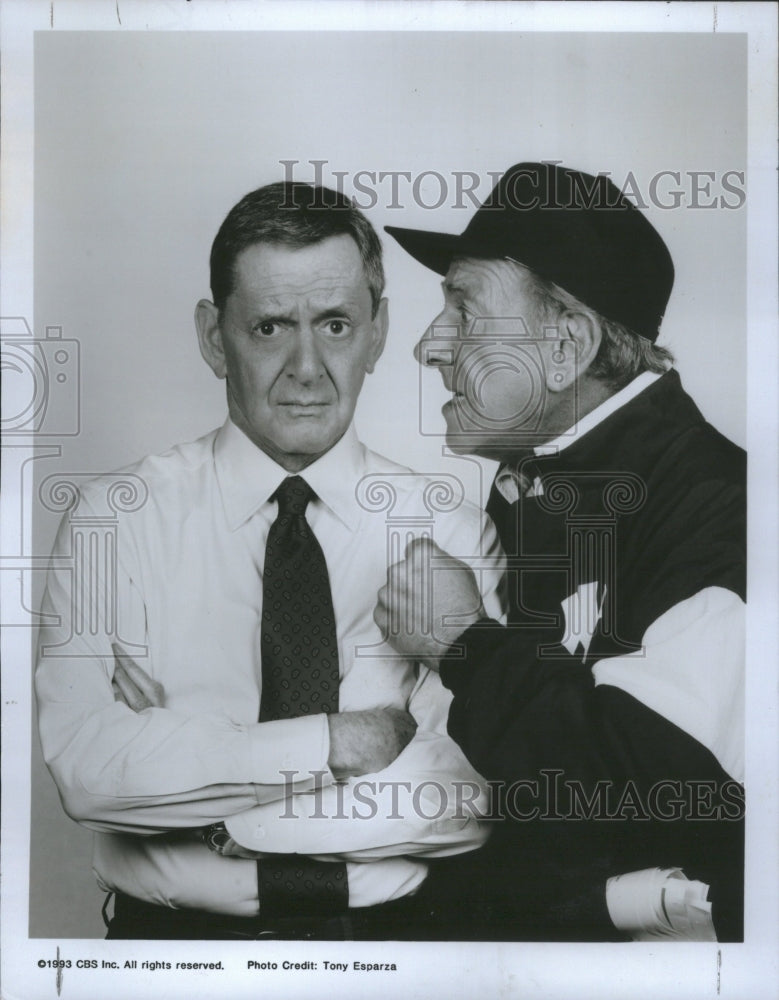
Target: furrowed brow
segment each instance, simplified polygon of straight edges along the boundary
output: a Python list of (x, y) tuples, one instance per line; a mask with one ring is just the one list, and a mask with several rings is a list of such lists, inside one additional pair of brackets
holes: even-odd
[(328, 319), (350, 317), (352, 313), (350, 306), (346, 303), (338, 303), (322, 309), (314, 317), (315, 321), (322, 321)]
[(251, 321), (253, 325), (269, 322), (276, 323), (282, 325), (290, 325), (294, 323), (295, 319), (293, 315), (282, 311), (276, 311), (269, 309), (258, 311), (255, 313)]

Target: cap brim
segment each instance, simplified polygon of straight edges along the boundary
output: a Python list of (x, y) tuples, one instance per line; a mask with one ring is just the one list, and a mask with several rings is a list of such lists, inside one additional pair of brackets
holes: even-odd
[(449, 269), (453, 258), (460, 256), (480, 255), (475, 246), (471, 246), (466, 238), (458, 235), (425, 231), (391, 226), (384, 226), (385, 231), (390, 235), (416, 260), (438, 274), (445, 275)]

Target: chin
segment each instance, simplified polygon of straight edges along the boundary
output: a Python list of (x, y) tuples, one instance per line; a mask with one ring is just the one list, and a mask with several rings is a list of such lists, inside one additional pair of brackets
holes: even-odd
[(308, 455), (316, 456), (324, 453), (334, 446), (343, 434), (345, 430), (332, 428), (312, 427), (308, 429), (297, 428), (297, 433), (285, 435), (283, 441), (283, 450), (291, 454)]
[(282, 450), (289, 454), (304, 456), (317, 457), (330, 450), (336, 442), (337, 438), (327, 436), (319, 438), (309, 437), (286, 441)]
[(485, 447), (485, 444), (474, 437), (470, 437), (461, 431), (457, 432), (447, 431), (446, 438), (446, 445), (454, 454), (469, 455), (481, 454)]

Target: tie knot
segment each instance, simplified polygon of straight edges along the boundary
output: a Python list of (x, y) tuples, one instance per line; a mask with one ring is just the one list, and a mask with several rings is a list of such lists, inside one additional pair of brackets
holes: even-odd
[(314, 492), (305, 480), (298, 475), (286, 477), (276, 491), (275, 496), (279, 505), (279, 516), (287, 515), (304, 516), (306, 508), (310, 500), (314, 496)]
[[(494, 489), (510, 504), (516, 503), (520, 497), (536, 495), (543, 492), (543, 485), (540, 481), (542, 469), (532, 456), (523, 458), (514, 464), (504, 464), (498, 470), (494, 483)], [(487, 513), (491, 513), (488, 505)]]

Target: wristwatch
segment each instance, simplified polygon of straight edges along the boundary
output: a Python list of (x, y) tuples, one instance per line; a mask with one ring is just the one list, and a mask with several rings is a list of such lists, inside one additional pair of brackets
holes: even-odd
[(231, 839), (230, 835), (225, 826), (224, 822), (219, 822), (199, 829), (199, 834), (202, 841), (210, 850), (222, 856), (225, 848)]

